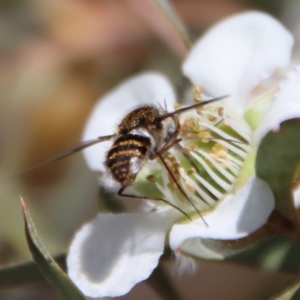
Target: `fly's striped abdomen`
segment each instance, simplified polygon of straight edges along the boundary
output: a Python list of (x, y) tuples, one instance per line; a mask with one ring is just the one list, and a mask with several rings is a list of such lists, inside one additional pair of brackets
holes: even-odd
[(116, 140), (107, 154), (106, 163), (107, 166), (115, 180), (121, 184), (121, 186), (126, 186), (131, 185), (134, 180), (136, 176), (147, 160), (147, 156), (146, 155), (151, 146), (151, 142), (149, 138), (141, 135), (126, 134), (120, 137)]

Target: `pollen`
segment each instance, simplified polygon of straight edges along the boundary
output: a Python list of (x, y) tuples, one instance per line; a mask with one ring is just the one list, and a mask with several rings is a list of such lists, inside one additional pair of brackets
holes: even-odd
[(213, 115), (208, 115), (207, 117), (209, 121), (213, 122), (214, 121), (218, 118)]
[(219, 107), (218, 110), (218, 115), (221, 117), (225, 116), (224, 115), (224, 108), (223, 107)]
[(200, 86), (195, 85), (193, 88), (194, 100), (195, 102), (199, 102), (203, 101), (202, 94), (202, 90)]
[(188, 182), (190, 181), (185, 181), (185, 185), (189, 191), (190, 192), (193, 194), (195, 194), (195, 188)]
[(157, 178), (152, 174), (148, 175), (146, 178), (149, 182), (156, 183), (157, 182)]
[(218, 156), (221, 157), (225, 157), (228, 152), (228, 149), (223, 145), (216, 143), (212, 148), (212, 152)]
[(199, 146), (195, 144), (192, 144), (190, 145), (185, 148), (186, 153), (193, 152), (197, 152), (199, 148)]
[(199, 139), (200, 139), (202, 143), (207, 143), (211, 141), (212, 137), (210, 133), (211, 132), (206, 131), (204, 132), (197, 133), (199, 134), (197, 135)]
[(195, 168), (193, 168), (189, 169), (186, 173), (187, 173), (187, 175), (191, 176), (196, 172)]
[(228, 122), (224, 121), (223, 124), (228, 127), (230, 127), (230, 124)]
[(182, 108), (182, 104), (176, 103), (174, 105), (174, 109), (177, 110)]
[(197, 108), (196, 111), (199, 116), (203, 116), (205, 113), (205, 108), (203, 107), (199, 107), (201, 108)]

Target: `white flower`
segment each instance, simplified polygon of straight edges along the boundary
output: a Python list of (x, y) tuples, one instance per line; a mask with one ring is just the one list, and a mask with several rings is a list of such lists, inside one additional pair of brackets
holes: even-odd
[[(195, 172), (190, 177), (184, 163), (179, 159), (176, 169), (180, 184), (184, 191), (202, 213), (207, 226), (196, 212), (191, 214), (193, 221), (188, 220), (172, 207), (153, 203), (157, 210), (150, 212), (119, 214), (100, 214), (77, 233), (71, 246), (67, 261), (70, 277), (85, 295), (92, 297), (117, 296), (125, 294), (137, 283), (147, 278), (156, 266), (164, 248), (166, 237), (172, 250), (202, 257), (219, 258), (219, 254), (206, 249), (202, 241), (209, 239), (227, 240), (245, 237), (260, 228), (267, 220), (274, 207), (274, 197), (268, 185), (255, 176), (254, 161), (256, 148), (263, 136), (271, 130), (277, 130), (281, 121), (300, 115), (297, 90), (294, 83), (300, 80), (300, 69), (288, 76), (263, 122), (262, 117), (273, 101), (274, 86), (265, 93), (253, 93), (254, 88), (272, 75), (276, 69), (289, 65), (293, 38), (274, 18), (262, 13), (252, 12), (238, 15), (221, 22), (208, 32), (193, 48), (183, 65), (183, 73), (191, 79), (192, 83), (200, 86), (213, 97), (230, 94), (229, 98), (203, 108), (201, 119), (194, 110), (180, 116), (181, 126), (189, 126), (191, 119), (199, 133), (199, 143), (204, 143), (205, 138), (214, 138), (213, 144), (204, 149), (191, 145), (190, 140), (186, 139), (181, 143), (197, 163), (197, 166), (207, 175), (201, 176)], [(135, 77), (125, 82), (101, 99), (93, 111), (86, 128), (84, 136), (85, 140), (114, 133), (119, 121), (129, 112), (138, 106), (151, 103), (165, 105), (171, 112), (176, 99), (174, 91), (166, 78), (156, 73), (147, 73)], [(160, 191), (166, 199), (190, 214), (194, 209), (188, 204), (183, 204), (179, 194), (171, 188), (167, 171), (156, 161), (148, 163), (137, 178), (137, 188), (140, 182), (145, 182), (145, 176), (150, 173), (163, 175), (150, 187), (154, 192)], [(85, 150), (85, 159), (92, 170), (104, 172), (103, 163), (106, 153), (112, 142), (105, 142)], [(170, 165), (176, 158), (176, 150), (170, 149)], [(258, 98), (265, 105), (254, 106)], [(284, 100), (285, 106), (292, 108), (285, 112), (282, 108)], [(100, 179), (107, 185), (108, 179), (106, 175)], [(252, 120), (249, 112), (254, 113)], [(252, 140), (255, 135), (256, 145)], [(207, 130), (203, 132), (202, 124)]]

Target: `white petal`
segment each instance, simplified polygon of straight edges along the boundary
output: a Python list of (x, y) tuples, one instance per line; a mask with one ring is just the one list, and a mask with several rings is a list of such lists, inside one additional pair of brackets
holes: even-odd
[(101, 297), (108, 296), (113, 297), (126, 294), (135, 284), (147, 278), (152, 273), (153, 269), (157, 266), (159, 258), (164, 250), (164, 245), (166, 234), (171, 225), (178, 217), (178, 212), (174, 213), (174, 209), (165, 212), (113, 214), (99, 214), (96, 219), (86, 225), (77, 233), (71, 246), (67, 260), (68, 269), (68, 273), (71, 279), (84, 294), (90, 297)]
[(289, 64), (293, 42), (293, 38), (287, 30), (274, 18), (266, 14), (258, 12), (249, 12), (236, 15), (221, 22), (214, 27), (201, 39), (196, 44), (187, 58), (183, 66), (183, 72), (195, 84), (199, 85), (213, 96), (218, 96), (228, 94), (234, 96), (228, 100), (232, 107), (239, 105), (244, 107), (246, 103), (246, 99), (250, 91), (262, 80), (269, 77), (273, 72), (275, 68), (285, 66)]
[(300, 207), (300, 188), (298, 187), (294, 192), (294, 202), (296, 209), (299, 209)]
[[(182, 251), (185, 255), (197, 258), (197, 257), (200, 258), (208, 260), (223, 260), (225, 257), (225, 255), (216, 249), (210, 249), (207, 245), (207, 240), (199, 238), (192, 238), (194, 239), (189, 239), (185, 241), (183, 245), (181, 245), (180, 250), (181, 253)], [(213, 240), (208, 240), (211, 241)]]
[[(123, 118), (130, 112), (135, 109), (146, 104), (153, 105), (157, 105), (158, 103), (164, 107), (165, 103), (168, 109), (172, 111), (176, 98), (175, 93), (168, 79), (161, 74), (153, 72), (148, 72), (131, 78), (128, 80), (122, 83), (109, 93), (101, 98), (94, 108), (87, 122), (83, 136), (83, 141), (87, 140), (94, 139), (100, 136), (110, 135), (115, 133), (118, 125)], [(103, 142), (87, 149), (83, 150), (84, 156), (89, 166), (92, 170), (99, 171), (97, 170), (103, 171), (103, 163), (105, 159), (105, 155), (111, 144), (111, 142)]]
[(270, 108), (267, 112), (263, 120), (259, 126), (255, 133), (255, 141), (257, 145), (269, 131), (279, 131), (280, 127), (280, 123), (286, 120), (296, 118), (300, 118), (300, 66), (298, 66), (295, 71), (288, 73), (286, 80), (281, 83), (280, 89), (278, 93), (275, 98), (275, 100)]
[(177, 249), (183, 244), (185, 240), (193, 238), (224, 239), (235, 239), (244, 237), (258, 229), (265, 223), (274, 207), (274, 198), (270, 188), (265, 182), (256, 177), (249, 180), (244, 188), (240, 190), (233, 196), (228, 196), (211, 212), (203, 216), (208, 226), (208, 228), (201, 219), (199, 219), (188, 224), (178, 224), (173, 226), (170, 235), (170, 245), (173, 250)]

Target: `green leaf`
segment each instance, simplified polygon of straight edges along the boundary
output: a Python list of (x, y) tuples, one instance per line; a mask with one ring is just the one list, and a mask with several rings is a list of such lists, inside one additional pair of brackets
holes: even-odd
[(187, 49), (190, 49), (192, 47), (192, 43), (188, 34), (185, 26), (182, 22), (180, 18), (177, 14), (169, 0), (154, 0), (153, 2), (158, 8), (161, 12), (166, 18), (173, 26), (177, 33), (181, 38), (185, 45), (186, 45)]
[[(19, 286), (31, 283), (40, 281), (45, 280), (38, 267), (36, 263), (33, 260), (25, 262), (6, 266), (0, 269), (0, 288), (10, 288)], [(54, 258), (57, 263), (63, 268), (65, 268), (65, 260), (66, 256), (63, 252), (63, 254), (58, 255)]]
[(195, 238), (194, 239), (190, 239), (185, 242), (181, 247), (181, 252), (188, 256), (194, 257), (195, 259), (214, 260), (224, 260), (228, 258), (251, 249), (255, 244), (252, 240), (247, 241), (245, 238), (245, 242), (241, 243), (237, 243), (229, 241), (215, 240)]
[(296, 276), (289, 282), (279, 291), (267, 298), (267, 300), (289, 300), (293, 299), (293, 296), (299, 291), (300, 285), (300, 274)]
[(25, 224), (25, 231), (28, 245), (31, 252), (33, 258), (42, 273), (46, 279), (59, 293), (64, 299), (76, 300), (80, 300), (87, 299), (77, 288), (59, 266), (52, 258), (43, 244), (33, 223), (32, 220), (23, 200), (21, 200)]
[(242, 253), (228, 259), (237, 263), (249, 265), (258, 268), (266, 270), (270, 270), (279, 272), (298, 273), (300, 268), (300, 258), (299, 254), (300, 250), (300, 244), (292, 239), (285, 237), (281, 236), (277, 236), (268, 240), (254, 248), (246, 252)]
[(258, 150), (256, 161), (256, 172), (257, 176), (266, 181), (270, 186), (274, 194), (276, 203), (276, 210), (291, 221), (297, 224), (297, 216), (293, 196), (293, 187), (296, 176), (299, 172), (300, 154), (300, 119), (293, 119), (281, 123), (281, 127), (279, 132), (270, 132), (263, 140)]

